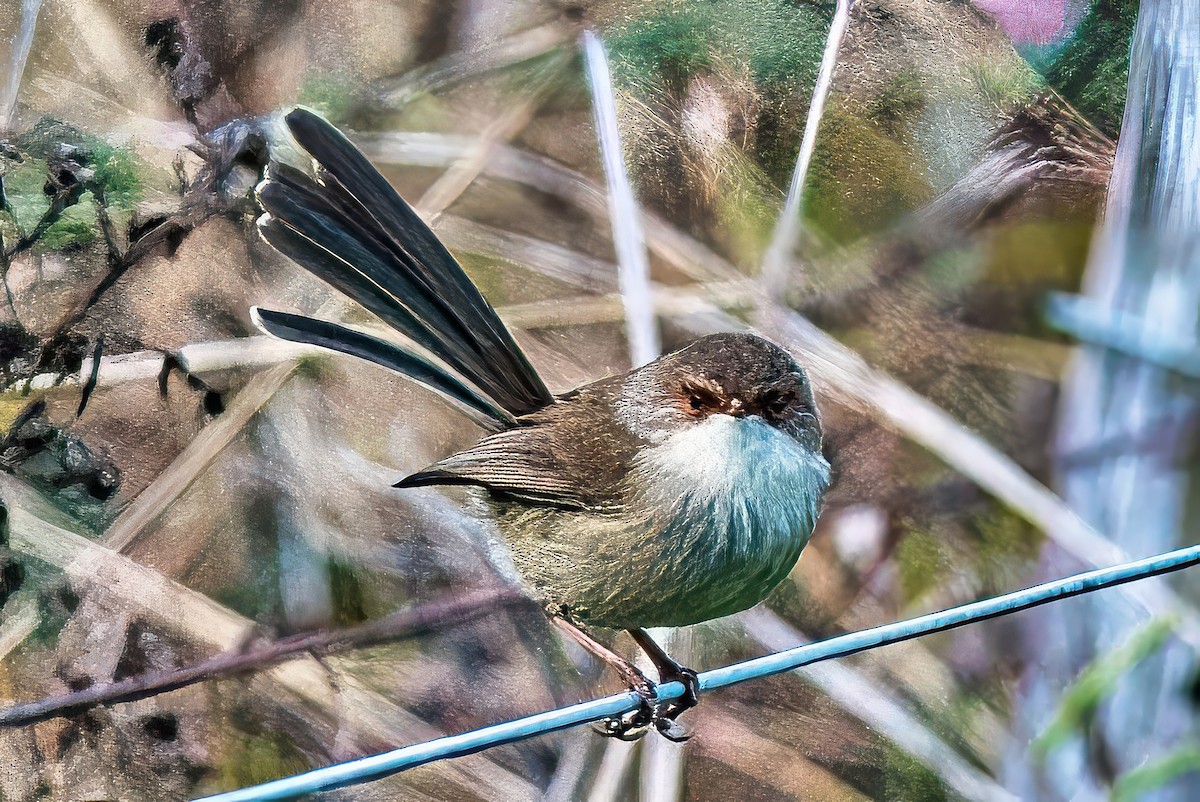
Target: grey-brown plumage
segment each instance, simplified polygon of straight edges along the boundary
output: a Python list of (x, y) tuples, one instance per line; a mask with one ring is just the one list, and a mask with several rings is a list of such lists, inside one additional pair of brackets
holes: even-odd
[(400, 487), (434, 484), (471, 484), (485, 489), (495, 520), (521, 574), (549, 607), (565, 607), (580, 621), (618, 628), (689, 624), (736, 612), (760, 601), (792, 568), (811, 530), (829, 470), (819, 454), (821, 431), (806, 376), (782, 349), (749, 333), (708, 336), (623, 377), (610, 377), (567, 394), (541, 410), (519, 418), (516, 427), (485, 437), (477, 446), (447, 458), (399, 482)]
[[(821, 452), (821, 429), (807, 376), (784, 350), (750, 333), (713, 334), (624, 375), (609, 377), (557, 397), (552, 396), (491, 308), (435, 236), (349, 141), (316, 114), (298, 108), (285, 117), (294, 139), (314, 158), (313, 175), (273, 163), (257, 194), (266, 212), (258, 224), (268, 242), (394, 326), (424, 350), (425, 355), (331, 323), (258, 309), (254, 319), (269, 334), (353, 354), (407, 375), (445, 396), (491, 432), (476, 445), (400, 480), (398, 488), (438, 485), (474, 485), (494, 520), (521, 577), (553, 616), (632, 631), (660, 668), (680, 677), (689, 674), (656, 649), (641, 627), (688, 624), (736, 612), (757, 603), (792, 569), (813, 528), (830, 472)], [(607, 658), (640, 690), (650, 686), (634, 668), (609, 653)], [(647, 721), (660, 723), (674, 715), (655, 712)], [(610, 734), (625, 735), (623, 723)]]

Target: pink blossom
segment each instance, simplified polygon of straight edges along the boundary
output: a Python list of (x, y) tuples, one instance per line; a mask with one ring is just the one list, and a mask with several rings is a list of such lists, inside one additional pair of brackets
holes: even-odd
[(1073, 24), (1078, 18), (1077, 10), (1086, 4), (1067, 0), (974, 0), (974, 5), (994, 18), (1015, 44), (1029, 44), (1042, 45), (1049, 44), (1069, 34)]

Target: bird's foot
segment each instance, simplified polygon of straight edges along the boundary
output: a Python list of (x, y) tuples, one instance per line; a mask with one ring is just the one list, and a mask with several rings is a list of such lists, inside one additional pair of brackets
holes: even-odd
[(671, 741), (679, 743), (687, 741), (691, 736), (690, 729), (683, 726), (677, 720), (678, 716), (697, 705), (699, 700), (699, 682), (696, 671), (677, 665), (665, 673), (660, 667), (660, 684), (676, 681), (684, 685), (684, 694), (656, 705), (653, 721), (655, 727), (661, 735)]
[(657, 689), (654, 683), (644, 676), (631, 683), (631, 689), (637, 693), (640, 701), (638, 707), (619, 716), (609, 717), (593, 724), (594, 731), (606, 737), (610, 737), (629, 742), (638, 740), (646, 734), (652, 726), (657, 726)]
[(682, 742), (691, 738), (691, 733), (676, 720), (678, 716), (697, 705), (699, 697), (699, 681), (696, 672), (683, 666), (669, 655), (643, 628), (629, 629), (630, 635), (655, 666), (661, 684), (680, 682), (684, 688), (683, 693), (676, 697), (656, 703), (654, 716), (652, 721), (656, 729), (667, 739), (676, 742)]
[(546, 610), (553, 622), (593, 654), (599, 657), (616, 670), (639, 698), (639, 706), (619, 716), (608, 717), (594, 724), (592, 728), (602, 735), (626, 741), (635, 741), (644, 736), (652, 727), (669, 740), (679, 742), (688, 740), (691, 734), (676, 721), (677, 717), (698, 703), (699, 683), (696, 672), (682, 666), (665, 653), (643, 628), (628, 631), (654, 664), (661, 683), (680, 682), (684, 687), (683, 694), (668, 700), (661, 700), (658, 695), (658, 687), (637, 667), (598, 642), (571, 619), (571, 612), (563, 606)]
[[(638, 707), (620, 716), (607, 718), (593, 725), (595, 731), (607, 737), (613, 737), (625, 741), (637, 741), (654, 727), (663, 737), (679, 744), (690, 739), (692, 732), (677, 720), (678, 716), (698, 704), (699, 684), (697, 673), (689, 669), (681, 667), (660, 678), (660, 683), (656, 684), (645, 678), (631, 686), (641, 699)], [(674, 681), (682, 683), (685, 689), (683, 695), (667, 700), (660, 700), (657, 693), (659, 685)]]

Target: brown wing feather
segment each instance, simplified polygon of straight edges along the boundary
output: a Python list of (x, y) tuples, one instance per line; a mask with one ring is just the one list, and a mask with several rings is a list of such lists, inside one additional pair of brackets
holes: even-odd
[(511, 496), (535, 503), (580, 508), (619, 506), (624, 488), (622, 483), (639, 442), (614, 416), (611, 402), (619, 386), (619, 379), (606, 379), (575, 391), (536, 413), (520, 418), (517, 427), (487, 436), (473, 447), (439, 461), (395, 484), (398, 488), (432, 485), (477, 485), (501, 496)]

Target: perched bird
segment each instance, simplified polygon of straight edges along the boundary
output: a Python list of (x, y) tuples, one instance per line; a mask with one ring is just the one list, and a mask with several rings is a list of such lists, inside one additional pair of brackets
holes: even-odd
[[(710, 335), (621, 376), (608, 377), (559, 396), (551, 394), (499, 318), (439, 240), (354, 145), (319, 115), (299, 107), (284, 118), (294, 140), (314, 160), (312, 174), (273, 160), (258, 190), (261, 235), (276, 249), (367, 308), (411, 340), (418, 349), (405, 348), (332, 323), (256, 308), (255, 323), (270, 335), (358, 356), (406, 375), (445, 396), (490, 431), (477, 445), (399, 480), (397, 488), (463, 484), (478, 487), (525, 583), (555, 621), (611, 665), (644, 697), (642, 709), (604, 725), (606, 734), (633, 739), (654, 726), (670, 738), (681, 737), (673, 718), (695, 702), (695, 674), (670, 658), (642, 628), (691, 624), (742, 611), (759, 602), (792, 570), (813, 529), (831, 473), (821, 451), (822, 429), (806, 372), (781, 348), (748, 332)], [(581, 629), (587, 625), (628, 630), (655, 665), (661, 681), (681, 680), (689, 690), (682, 700), (659, 704), (652, 681)]]

